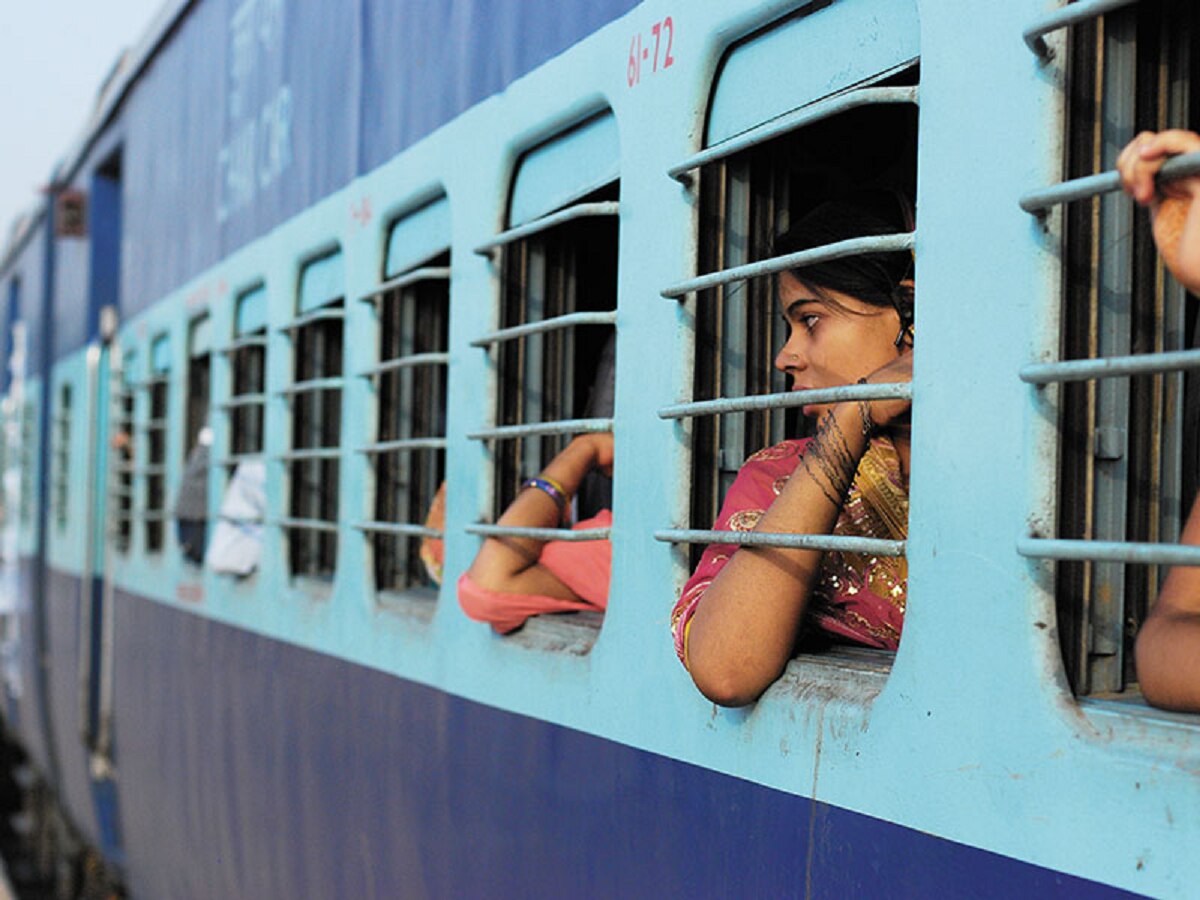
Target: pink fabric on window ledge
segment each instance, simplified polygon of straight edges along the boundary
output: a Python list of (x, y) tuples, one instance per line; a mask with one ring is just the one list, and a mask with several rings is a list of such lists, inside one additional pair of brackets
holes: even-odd
[[(610, 582), (612, 551), (609, 540), (595, 540), (581, 542), (551, 541), (544, 545), (539, 564), (551, 572), (578, 596), (580, 600), (566, 600), (542, 595), (498, 592), (481, 587), (464, 573), (457, 582), (459, 603), (470, 619), (489, 623), (499, 633), (506, 634), (522, 626), (529, 617), (539, 614), (578, 611), (602, 611), (606, 609)], [(579, 530), (612, 527), (612, 516), (610, 510), (603, 510), (595, 516), (576, 523), (571, 530)]]

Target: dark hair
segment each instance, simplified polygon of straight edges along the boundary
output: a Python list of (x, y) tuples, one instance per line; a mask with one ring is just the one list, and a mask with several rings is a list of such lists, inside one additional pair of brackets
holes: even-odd
[[(912, 277), (912, 255), (907, 250), (866, 254), (799, 267), (788, 271), (795, 278), (819, 293), (832, 290), (847, 294), (869, 305), (885, 309), (895, 309), (901, 320), (901, 336), (907, 337), (915, 314), (912, 285), (903, 283)], [(857, 195), (851, 200), (826, 201), (813, 208), (774, 241), (773, 256), (781, 256), (854, 238), (902, 233), (912, 229), (910, 208), (902, 195), (880, 192)], [(827, 295), (822, 298), (837, 303)]]

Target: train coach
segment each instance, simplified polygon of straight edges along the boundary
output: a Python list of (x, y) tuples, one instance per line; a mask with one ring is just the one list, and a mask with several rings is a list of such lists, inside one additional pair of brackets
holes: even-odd
[[(1200, 474), (1197, 309), (1156, 260), (1147, 224), (1106, 174), (1136, 131), (1200, 123), (1196, 9), (1184, 0), (810, 0), (454, 0), (172, 0), (114, 71), (40, 207), (14, 226), (0, 260), (3, 511), (3, 719), (75, 845), (90, 847), (134, 897), (1194, 895), (1200, 819), (1200, 718), (1148, 708), (1138, 690), (1131, 643), (1169, 565), (1200, 561), (1178, 538)], [(783, 337), (772, 308), (773, 237), (836, 187), (891, 190), (911, 203), (916, 295), (908, 536), (890, 549), (908, 563), (907, 621), (897, 652), (837, 647), (800, 653), (756, 704), (728, 710), (704, 700), (673, 653), (670, 613), (737, 467), (751, 453), (796, 432), (796, 398), (769, 364)], [(578, 432), (613, 432), (611, 592), (606, 612), (538, 616), (507, 636), (465, 616), (454, 587), (520, 482)], [(587, 403), (609, 344), (616, 349), (611, 411)], [(239, 480), (256, 478), (263, 504), (235, 507)], [(442, 545), (440, 586), (421, 557), (431, 540)], [(200, 483), (200, 514), (183, 515), (181, 489)], [(443, 484), (445, 516), (427, 516)], [(871, 240), (822, 252), (869, 251)]]

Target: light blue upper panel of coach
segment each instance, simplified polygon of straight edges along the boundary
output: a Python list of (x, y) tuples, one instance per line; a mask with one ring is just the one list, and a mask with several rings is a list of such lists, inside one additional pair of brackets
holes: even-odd
[[(794, 109), (798, 98), (818, 98), (846, 88), (918, 57), (920, 50), (919, 21), (914, 0), (898, 0), (887, 5), (873, 4), (851, 5), (836, 10), (836, 15), (819, 12), (782, 24), (741, 45), (722, 67), (711, 102), (706, 132), (706, 145), (712, 146)], [(847, 33), (858, 34), (854, 55), (830, 52), (798, 52), (798, 48), (844, 47)], [(764, 73), (773, 73), (774, 77), (764, 78)]]
[(569, 132), (526, 154), (517, 172), (511, 194), (508, 227), (518, 226), (578, 199), (597, 187), (616, 180), (619, 174), (620, 147), (616, 118), (609, 112), (592, 118)]

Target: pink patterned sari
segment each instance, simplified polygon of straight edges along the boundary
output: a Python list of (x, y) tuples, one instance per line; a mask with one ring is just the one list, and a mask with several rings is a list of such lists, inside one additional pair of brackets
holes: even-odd
[[(900, 639), (906, 602), (907, 560), (827, 550), (822, 557), (820, 575), (809, 600), (804, 628), (820, 630), (838, 641), (895, 650)], [(898, 456), (890, 440), (882, 437), (873, 439), (864, 456), (832, 533), (904, 541), (907, 534), (908, 501)], [(714, 525), (714, 530), (751, 531), (786, 484), (811, 439), (785, 441), (754, 454), (743, 464)], [(739, 547), (732, 544), (710, 544), (674, 607), (671, 622), (676, 651), (686, 667), (687, 628), (709, 585)]]

